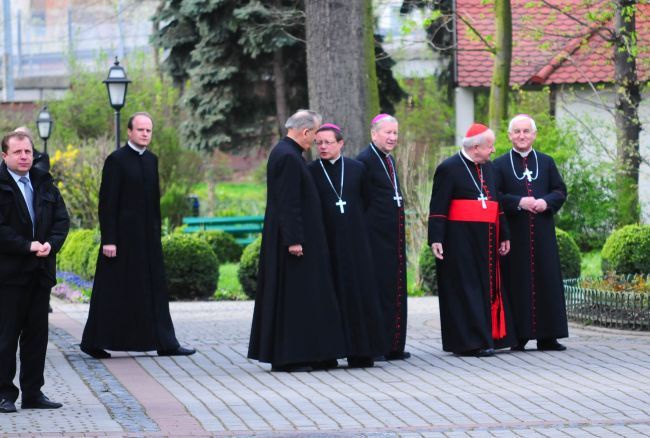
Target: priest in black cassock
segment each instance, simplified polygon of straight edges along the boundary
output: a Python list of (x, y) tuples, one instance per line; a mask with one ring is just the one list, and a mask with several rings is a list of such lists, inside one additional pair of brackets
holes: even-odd
[(286, 121), (288, 133), (271, 151), (267, 165), (267, 201), (262, 238), (255, 303), (248, 354), (249, 358), (272, 364), (272, 371), (305, 371), (336, 368), (338, 358), (345, 357), (346, 353), (342, 321), (334, 287), (319, 195), (302, 153), (310, 148), (321, 122), (321, 116), (310, 110), (299, 110)]
[(407, 320), (407, 292), (406, 269), (405, 231), (404, 205), (394, 160), (390, 153), (398, 143), (398, 120), (387, 114), (381, 114), (372, 119), (370, 131), (372, 141), (357, 157), (368, 169), (370, 194), (369, 203), (365, 216), (365, 223), (369, 235), (372, 254), (372, 261), (378, 286), (384, 320), (384, 331), (388, 348), (384, 355), (386, 360), (397, 360), (409, 358), (411, 354), (405, 351)]
[(507, 298), (501, 291), (499, 269), (500, 257), (508, 253), (510, 244), (508, 230), (499, 206), (494, 169), (488, 158), (494, 151), (495, 134), (484, 125), (473, 124), (467, 132), (461, 151), (440, 163), (435, 172), (430, 207), (428, 240), (436, 259), (443, 350), (460, 355), (483, 357), (492, 356), (495, 349), (516, 345), (516, 340), (509, 315)]
[(374, 365), (374, 357), (383, 355), (387, 350), (386, 337), (376, 335), (384, 330), (379, 299), (379, 295), (371, 259), (371, 252), (364, 217), (368, 196), (366, 166), (359, 161), (341, 156), (344, 141), (340, 128), (333, 124), (323, 124), (317, 132), (315, 141), (320, 158), (312, 162), (308, 165), (320, 196), (324, 218), (325, 230), (329, 249), (334, 281), (341, 310), (346, 340), (346, 351), (349, 367), (370, 367)]
[(519, 341), (513, 349), (523, 351), (528, 340), (537, 339), (537, 349), (561, 351), (567, 348), (556, 340), (568, 336), (568, 331), (564, 292), (555, 229), (554, 216), (566, 200), (567, 190), (554, 161), (550, 156), (534, 150), (532, 146), (537, 132), (534, 120), (526, 115), (518, 115), (512, 119), (509, 125), (509, 138), (514, 148), (494, 161), (498, 173), (502, 204), (511, 232), (512, 240), (511, 253), (504, 261), (504, 282), (509, 292)]
[(143, 111), (131, 116), (127, 125), (128, 141), (126, 145), (109, 155), (104, 164), (99, 195), (99, 216), (101, 239), (88, 317), (82, 337), (81, 350), (95, 358), (104, 359), (112, 356), (105, 350), (126, 351), (156, 351), (162, 356), (194, 354), (195, 350), (182, 347), (178, 343), (170, 316), (161, 242), (161, 223), (158, 166), (157, 157), (147, 149), (152, 137), (153, 123), (151, 116)]

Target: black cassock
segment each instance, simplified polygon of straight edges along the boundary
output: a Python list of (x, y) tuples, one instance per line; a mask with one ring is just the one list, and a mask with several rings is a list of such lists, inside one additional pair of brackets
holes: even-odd
[(99, 217), (102, 245), (115, 244), (117, 248), (117, 257), (107, 258), (99, 251), (88, 318), (84, 331), (81, 346), (87, 349), (102, 349), (122, 351), (174, 350), (179, 347), (170, 316), (161, 242), (160, 196), (157, 157), (147, 150), (141, 155), (127, 145), (108, 155), (104, 165), (99, 196)]
[(402, 196), (398, 177), (394, 176), (395, 166), (392, 156), (385, 154), (371, 144), (357, 156), (357, 160), (365, 164), (369, 177), (369, 202), (365, 217), (365, 223), (369, 236), (375, 275), (378, 284), (385, 330), (389, 346), (387, 353), (399, 353), (404, 351), (407, 325), (407, 298), (404, 205), (402, 198), (397, 206), (393, 177), (397, 183), (399, 199)]
[[(370, 246), (364, 220), (364, 214), (368, 199), (366, 167), (358, 161), (342, 157), (333, 164), (328, 160), (316, 160), (308, 165), (320, 196), (324, 217), (325, 231), (329, 248), (334, 281), (343, 319), (348, 357), (373, 357), (382, 355), (387, 351), (386, 338), (381, 335), (384, 331), (378, 292), (372, 264)], [(337, 193), (341, 195), (341, 175), (344, 179), (341, 199), (345, 202), (342, 214)], [(323, 168), (327, 171), (332, 185), (325, 175)]]
[(507, 295), (501, 294), (506, 326), (505, 338), (493, 339), (491, 306), (492, 300), (498, 297), (498, 277), (497, 270), (499, 241), (508, 240), (508, 228), (502, 212), (495, 212), (499, 217), (499, 227), (492, 223), (473, 221), (449, 220), (450, 207), (453, 200), (470, 200), (480, 207), (479, 194), (480, 179), (478, 167), (483, 175), (483, 193), (492, 201), (496, 201), (496, 182), (492, 163), (477, 165), (459, 153), (443, 161), (435, 171), (430, 207), (428, 234), (428, 243), (440, 242), (443, 246), (443, 260), (436, 260), (443, 351), (463, 353), (478, 349), (501, 348), (515, 345), (517, 339), (514, 332)]
[[(512, 150), (494, 161), (498, 175), (503, 209), (506, 214), (511, 233), (511, 252), (504, 260), (504, 281), (511, 299), (513, 316), (516, 322), (517, 334), (520, 339), (547, 339), (568, 337), (568, 331), (564, 292), (555, 230), (554, 215), (565, 202), (567, 194), (566, 187), (552, 158), (540, 152), (531, 153), (525, 158)], [(518, 208), (521, 197), (529, 196), (545, 199), (549, 208), (543, 213), (534, 214)], [(531, 172), (531, 181), (523, 174), (526, 168)]]
[[(267, 200), (259, 265), (258, 281), (248, 354), (249, 358), (278, 365), (320, 361), (346, 356), (343, 328), (329, 264), (329, 257), (319, 196), (302, 154), (301, 146), (286, 136), (272, 150), (267, 163)], [(301, 243), (304, 255), (299, 257), (288, 254), (288, 246)]]

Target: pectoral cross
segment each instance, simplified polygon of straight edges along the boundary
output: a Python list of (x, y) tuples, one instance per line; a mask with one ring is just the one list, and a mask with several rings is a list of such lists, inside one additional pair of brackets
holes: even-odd
[(488, 197), (482, 193), (481, 194), (477, 199), (481, 201), (483, 210), (484, 209), (487, 209), (487, 206), (485, 201), (488, 200)]
[(527, 177), (528, 181), (531, 182), (532, 182), (532, 177), (531, 179), (532, 173), (527, 167), (523, 173), (524, 176)]
[(396, 193), (394, 197), (392, 198), (395, 200), (398, 207), (401, 207), (401, 201), (403, 198), (398, 194), (400, 193)]
[(340, 213), (343, 214), (344, 212), (344, 205), (346, 205), (346, 202), (341, 199), (339, 199), (339, 200), (336, 204), (340, 209)]

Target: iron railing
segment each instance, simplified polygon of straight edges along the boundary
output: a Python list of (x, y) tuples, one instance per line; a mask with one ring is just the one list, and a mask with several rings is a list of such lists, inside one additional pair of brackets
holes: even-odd
[(645, 331), (650, 331), (650, 292), (616, 291), (581, 287), (581, 279), (569, 279), (564, 281), (564, 287), (568, 319), (578, 322), (614, 328)]

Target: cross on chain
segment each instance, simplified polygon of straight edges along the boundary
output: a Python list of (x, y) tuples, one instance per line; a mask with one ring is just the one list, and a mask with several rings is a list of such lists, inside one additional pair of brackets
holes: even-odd
[(341, 199), (339, 199), (339, 201), (334, 205), (337, 205), (340, 209), (340, 213), (343, 214), (344, 212), (344, 205), (346, 205), (346, 202)]
[(523, 174), (526, 178), (527, 176), (528, 181), (531, 182), (532, 182), (532, 177), (531, 179), (532, 173), (526, 166), (525, 172), (524, 170)]
[(483, 210), (484, 209), (487, 209), (487, 206), (485, 201), (489, 199), (488, 198), (485, 194), (481, 193), (481, 194), (477, 199), (481, 201)]
[(395, 200), (398, 207), (401, 207), (401, 201), (403, 198), (398, 194), (400, 193), (396, 193), (396, 195), (392, 198)]

